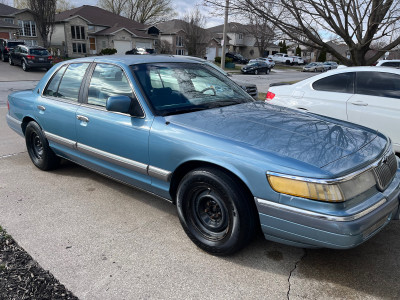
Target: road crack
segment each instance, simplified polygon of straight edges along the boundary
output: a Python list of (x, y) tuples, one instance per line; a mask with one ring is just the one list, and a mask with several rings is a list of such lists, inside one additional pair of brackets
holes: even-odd
[(287, 299), (290, 300), (291, 283), (290, 281), (292, 276), (292, 273), (297, 269), (298, 265), (307, 255), (307, 250), (305, 249), (303, 249), (304, 252), (300, 259), (297, 261), (296, 262), (294, 267), (290, 272), (288, 279), (288, 284)]

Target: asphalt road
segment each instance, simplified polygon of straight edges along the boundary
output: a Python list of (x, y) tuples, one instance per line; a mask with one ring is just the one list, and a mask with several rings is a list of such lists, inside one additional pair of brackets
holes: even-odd
[[(0, 223), (29, 254), (81, 299), (288, 299), (322, 299), (335, 298), (358, 299), (400, 299), (400, 293), (400, 221), (393, 221), (383, 231), (366, 243), (354, 249), (342, 251), (322, 249), (316, 250), (306, 250), (270, 242), (259, 237), (248, 247), (236, 255), (225, 258), (213, 257), (198, 249), (186, 236), (179, 223), (174, 206), (158, 198), (118, 183), (67, 161), (57, 171), (43, 172), (33, 166), (26, 152), (23, 139), (8, 128), (5, 121), (6, 108), (3, 104), (0, 108)], [(4, 98), (5, 92), (10, 83), (0, 83), (0, 99)], [(27, 82), (14, 83), (14, 89), (26, 89)]]

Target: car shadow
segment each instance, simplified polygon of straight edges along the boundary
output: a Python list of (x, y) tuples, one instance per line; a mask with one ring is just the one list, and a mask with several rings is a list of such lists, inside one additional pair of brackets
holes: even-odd
[[(244, 249), (231, 256), (219, 258), (228, 262), (240, 265), (244, 267), (289, 276), (290, 271), (297, 270), (291, 276), (291, 281), (306, 286), (312, 285), (316, 288), (315, 297), (323, 296), (325, 291), (328, 295), (340, 298), (345, 298), (350, 296), (341, 290), (332, 291), (332, 286), (339, 287), (345, 287), (351, 290), (356, 290), (380, 298), (400, 298), (400, 286), (399, 282), (400, 272), (400, 221), (392, 221), (388, 226), (375, 236), (360, 246), (346, 250), (320, 249), (304, 249), (285, 245), (265, 240), (260, 230), (253, 242)], [(63, 161), (59, 169), (52, 172), (61, 176), (67, 176), (81, 179), (89, 178), (97, 183), (124, 194), (153, 208), (177, 217), (176, 208), (167, 201), (137, 189), (115, 181), (68, 161)]]

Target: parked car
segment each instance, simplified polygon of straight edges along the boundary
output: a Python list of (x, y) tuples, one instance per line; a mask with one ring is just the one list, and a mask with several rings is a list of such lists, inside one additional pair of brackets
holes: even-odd
[(335, 62), (331, 61), (327, 61), (323, 63), (325, 70), (326, 71), (334, 69), (337, 69), (338, 68), (338, 64)]
[(392, 139), (395, 151), (400, 153), (400, 70), (386, 67), (349, 67), (333, 70), (327, 73), (312, 77), (289, 86), (280, 87), (276, 86), (269, 89), (269, 103), (299, 109), (348, 121), (376, 129), (386, 134)]
[(396, 59), (398, 60), (381, 60), (376, 63), (376, 66), (389, 67), (400, 68), (400, 60)]
[(43, 47), (35, 46), (17, 45), (11, 52), (9, 56), (9, 65), (21, 65), (22, 69), (26, 71), (33, 68), (44, 68), (48, 70), (53, 66), (52, 61), (53, 59), (49, 52)]
[(319, 62), (312, 62), (303, 67), (303, 72), (324, 72), (325, 70), (325, 68), (323, 64)]
[(262, 61), (266, 63), (267, 63), (267, 64), (271, 70), (275, 65), (275, 62), (270, 58), (258, 57), (260, 58), (256, 58), (256, 60)]
[[(373, 236), (398, 215), (400, 184), (399, 162), (393, 152), (390, 140), (375, 130), (322, 116), (301, 112), (256, 101), (225, 76), (198, 62), (186, 58), (143, 55), (134, 56), (88, 57), (59, 63), (47, 73), (33, 90), (14, 92), (8, 96), (7, 124), (25, 138), (28, 153), (34, 165), (42, 170), (51, 170), (58, 166), (62, 157), (107, 176), (149, 192), (176, 204), (178, 216), (185, 231), (198, 247), (215, 255), (231, 254), (248, 244), (260, 226), (267, 239), (301, 247), (323, 247), (343, 249), (357, 246)], [(40, 184), (40, 177), (32, 178)]]
[(20, 40), (16, 40), (0, 39), (0, 53), (1, 59), (3, 62), (7, 62), (9, 57), (9, 52), (13, 50), (17, 45), (23, 45), (25, 44), (24, 41)]
[(289, 65), (289, 64), (293, 65), (294, 63), (294, 58), (285, 53), (278, 53), (268, 56), (270, 58), (275, 62), (282, 63)]
[(269, 64), (263, 61), (257, 60), (251, 60), (249, 63), (241, 68), (241, 72), (244, 74), (248, 74), (251, 73), (257, 75), (262, 72), (266, 74), (269, 74), (270, 72), (270, 68)]
[(302, 65), (305, 64), (304, 59), (300, 56), (291, 56), (293, 59), (293, 63), (298, 65)]
[(226, 58), (231, 58), (234, 63), (245, 64), (246, 64), (250, 61), (248, 59), (244, 58), (241, 54), (228, 52), (226, 54)]
[(213, 63), (204, 59), (196, 57), (190, 56), (175, 56), (183, 58), (182, 57), (199, 62), (211, 67), (219, 72), (233, 81), (238, 85), (256, 100), (258, 100), (258, 90), (256, 85), (252, 83), (250, 83), (246, 81), (240, 80), (234, 77), (232, 77), (232, 75), (228, 73), (224, 70)]

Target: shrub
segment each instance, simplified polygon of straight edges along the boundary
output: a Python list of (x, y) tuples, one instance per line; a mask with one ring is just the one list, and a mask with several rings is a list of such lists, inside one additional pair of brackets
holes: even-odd
[(112, 55), (118, 52), (117, 51), (115, 48), (105, 48), (101, 50), (100, 54), (105, 55)]
[[(226, 57), (225, 59), (225, 63), (228, 63), (233, 62), (232, 58), (230, 58)], [(217, 63), (221, 63), (221, 57), (217, 56), (219, 57), (215, 57), (215, 62)]]

